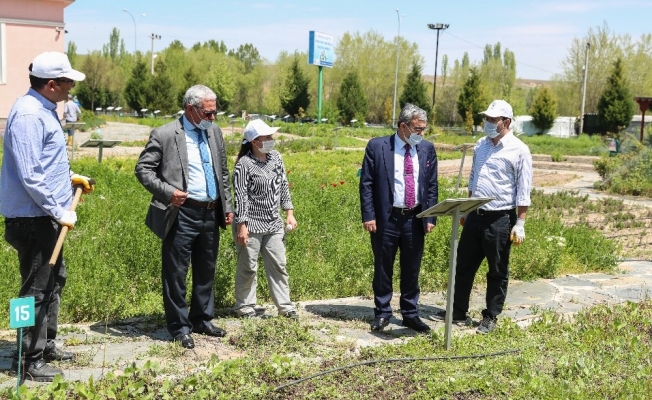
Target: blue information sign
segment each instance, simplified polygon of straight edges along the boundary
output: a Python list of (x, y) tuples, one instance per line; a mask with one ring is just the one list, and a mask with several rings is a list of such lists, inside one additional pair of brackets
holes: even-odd
[(34, 326), (35, 322), (34, 310), (35, 308), (35, 301), (34, 297), (26, 297), (24, 298), (15, 298), (10, 300), (10, 328), (15, 329)]

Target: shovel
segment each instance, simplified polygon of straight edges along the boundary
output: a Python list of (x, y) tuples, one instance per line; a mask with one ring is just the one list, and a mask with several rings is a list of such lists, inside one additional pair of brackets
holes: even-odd
[[(67, 234), (70, 229), (68, 226), (63, 226), (61, 230), (56, 244), (49, 262), (49, 266), (52, 267), (54, 266), (63, 246), (63, 243)], [(75, 185), (75, 194), (72, 203), (70, 207), (70, 211), (75, 211), (83, 191), (83, 185)], [(90, 185), (95, 185), (95, 179), (89, 179), (88, 181)]]

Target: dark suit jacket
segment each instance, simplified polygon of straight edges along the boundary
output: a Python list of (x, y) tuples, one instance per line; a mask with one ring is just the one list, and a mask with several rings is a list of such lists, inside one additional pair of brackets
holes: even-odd
[[(362, 219), (363, 223), (376, 219), (377, 232), (382, 232), (390, 216), (394, 201), (393, 195), (394, 181), (394, 157), (395, 135), (371, 139), (366, 148), (363, 162), (359, 187)], [(419, 188), (418, 199), (423, 211), (438, 203), (437, 159), (435, 149), (432, 143), (423, 140), (416, 147), (419, 163), (419, 174), (418, 178)], [(436, 224), (436, 217), (423, 218), (424, 231), (427, 223)]]
[[(176, 218), (178, 213), (178, 208), (171, 205), (170, 200), (175, 190), (187, 191), (188, 173), (188, 159), (186, 137), (181, 117), (177, 120), (155, 129), (151, 133), (147, 144), (141, 153), (135, 169), (135, 175), (143, 186), (153, 195), (150, 204), (146, 219), (146, 224), (159, 238), (164, 239)], [(225, 148), (221, 130), (217, 125), (213, 125), (207, 132), (208, 144), (211, 154), (216, 181), (220, 196), (221, 207), (217, 207), (216, 221), (222, 229), (226, 229), (225, 214), (233, 212)]]

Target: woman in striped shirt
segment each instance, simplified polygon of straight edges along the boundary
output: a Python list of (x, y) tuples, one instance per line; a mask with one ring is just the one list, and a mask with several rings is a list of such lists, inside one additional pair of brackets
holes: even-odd
[[(297, 316), (296, 308), (290, 301), (288, 278), (286, 267), (285, 229), (290, 230), (296, 229), (297, 225), (294, 215), (285, 168), (280, 153), (273, 150), (274, 142), (271, 135), (279, 128), (271, 128), (260, 119), (250, 121), (245, 129), (243, 142), (234, 168), (235, 214), (235, 238), (237, 254), (237, 265), (235, 281), (235, 294), (237, 313), (243, 317), (255, 317), (258, 259), (262, 255), (270, 293), (280, 314), (296, 320)], [(286, 210), (286, 222), (282, 221), (280, 209)]]

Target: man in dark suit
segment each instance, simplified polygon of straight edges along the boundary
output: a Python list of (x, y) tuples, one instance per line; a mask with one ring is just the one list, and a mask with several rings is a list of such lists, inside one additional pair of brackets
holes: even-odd
[(400, 307), (403, 318), (403, 325), (423, 333), (430, 329), (418, 316), (418, 300), (420, 292), (418, 279), (424, 246), (425, 234), (431, 232), (437, 222), (435, 218), (416, 218), (418, 213), (438, 203), (437, 162), (435, 149), (432, 143), (422, 140), (427, 121), (427, 113), (418, 107), (407, 103), (399, 115), (397, 132), (393, 135), (370, 140), (366, 148), (360, 179), (360, 197), (363, 228), (370, 233), (374, 257), (374, 274), (373, 285), (375, 309), (375, 318), (371, 326), (371, 331), (382, 331), (389, 323), (392, 312), (391, 308), (393, 265), (397, 250), (400, 249)]
[[(177, 120), (153, 130), (135, 168), (135, 174), (143, 186), (153, 195), (146, 218), (146, 224), (162, 241), (162, 264), (163, 298), (168, 332), (185, 348), (194, 348), (193, 332), (218, 337), (224, 337), (226, 332), (212, 324), (214, 308), (214, 291), (213, 286), (220, 235), (218, 227), (225, 229), (233, 220), (232, 203), (225, 149), (221, 129), (212, 123), (217, 112), (217, 102), (215, 93), (205, 86), (197, 85), (188, 89), (184, 97), (184, 115)], [(190, 308), (186, 301), (186, 278), (190, 262), (193, 268), (192, 294)]]

